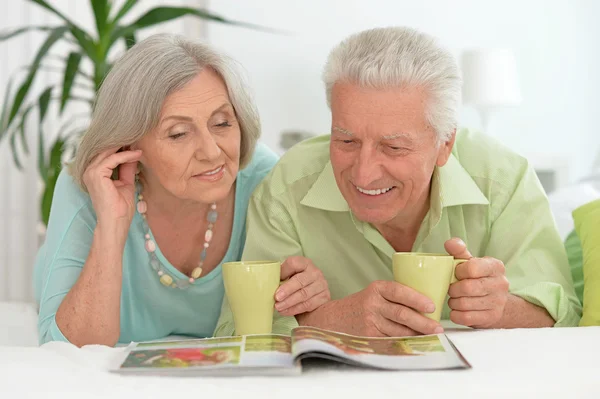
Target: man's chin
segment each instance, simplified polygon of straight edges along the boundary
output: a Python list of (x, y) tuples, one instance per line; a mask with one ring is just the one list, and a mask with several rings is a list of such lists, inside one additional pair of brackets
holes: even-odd
[(393, 219), (393, 215), (386, 214), (380, 211), (373, 210), (373, 211), (368, 210), (362, 209), (352, 209), (353, 214), (356, 218), (362, 222), (371, 224), (376, 225), (381, 225), (386, 223)]

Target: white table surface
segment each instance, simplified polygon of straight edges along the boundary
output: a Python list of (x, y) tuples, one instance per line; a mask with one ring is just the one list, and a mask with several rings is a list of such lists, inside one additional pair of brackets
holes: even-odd
[(66, 343), (50, 343), (38, 348), (24, 347), (0, 347), (0, 397), (63, 398), (71, 397), (134, 398), (225, 398), (234, 397), (238, 399), (263, 398), (356, 398), (377, 399), (387, 397), (398, 399), (431, 397), (442, 398), (560, 398), (600, 398), (600, 327), (580, 328), (530, 329), (480, 331), (468, 330), (446, 330), (449, 337), (472, 365), (472, 369), (464, 370), (413, 372), (387, 372), (356, 370), (312, 369), (300, 376), (290, 377), (256, 377), (220, 378), (191, 377), (183, 378), (115, 375), (106, 371), (111, 363), (122, 354), (123, 349), (98, 346), (88, 346), (81, 349)]

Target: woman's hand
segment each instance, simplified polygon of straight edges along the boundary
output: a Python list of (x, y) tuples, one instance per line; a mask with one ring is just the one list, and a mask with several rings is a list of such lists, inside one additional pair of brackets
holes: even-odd
[(284, 281), (276, 292), (275, 297), (276, 302), (275, 307), (280, 314), (284, 316), (293, 316), (312, 311), (330, 300), (330, 294), (327, 282), (321, 271), (314, 265), (310, 259), (298, 256), (288, 258), (281, 266), (281, 280)]
[[(96, 156), (84, 172), (83, 179), (91, 198), (94, 209), (96, 213), (99, 225), (104, 224), (122, 226), (128, 229), (134, 214), (136, 204), (135, 197), (135, 175), (138, 162), (142, 154), (140, 150), (117, 152), (117, 147), (103, 152)], [(113, 170), (119, 166), (119, 180), (112, 180)]]

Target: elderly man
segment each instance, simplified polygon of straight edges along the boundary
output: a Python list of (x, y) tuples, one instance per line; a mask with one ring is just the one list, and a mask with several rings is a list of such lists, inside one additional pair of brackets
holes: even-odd
[[(393, 281), (392, 264), (393, 252), (446, 252), (458, 258), (470, 259), (456, 267), (457, 282), (451, 285), (442, 317), (458, 324), (478, 328), (576, 326), (582, 311), (573, 287), (566, 256), (541, 185), (527, 161), (485, 136), (466, 131), (456, 131), (461, 82), (455, 59), (428, 36), (407, 28), (385, 28), (361, 32), (346, 39), (330, 53), (323, 75), (332, 117), (331, 135), (310, 139), (290, 150), (255, 191), (249, 205), (247, 241), (243, 257), (247, 259), (283, 259), (294, 255), (299, 268), (312, 262), (325, 274), (333, 300), (313, 311), (294, 318), (284, 317), (299, 309), (286, 309), (286, 301), (279, 302), (275, 331), (282, 332), (298, 323), (359, 335), (396, 336), (443, 332), (441, 324), (422, 315), (433, 310), (433, 302), (410, 288)], [(232, 330), (226, 308), (220, 323), (221, 332)], [(308, 285), (298, 295), (317, 292), (319, 287)], [(288, 293), (276, 292), (278, 301)]]

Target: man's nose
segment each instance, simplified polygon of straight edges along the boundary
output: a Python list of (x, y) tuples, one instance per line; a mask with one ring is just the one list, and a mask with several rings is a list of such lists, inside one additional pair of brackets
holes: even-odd
[(353, 176), (354, 184), (362, 188), (368, 188), (371, 183), (381, 178), (381, 166), (376, 153), (368, 148), (362, 148), (356, 161), (353, 168)]

